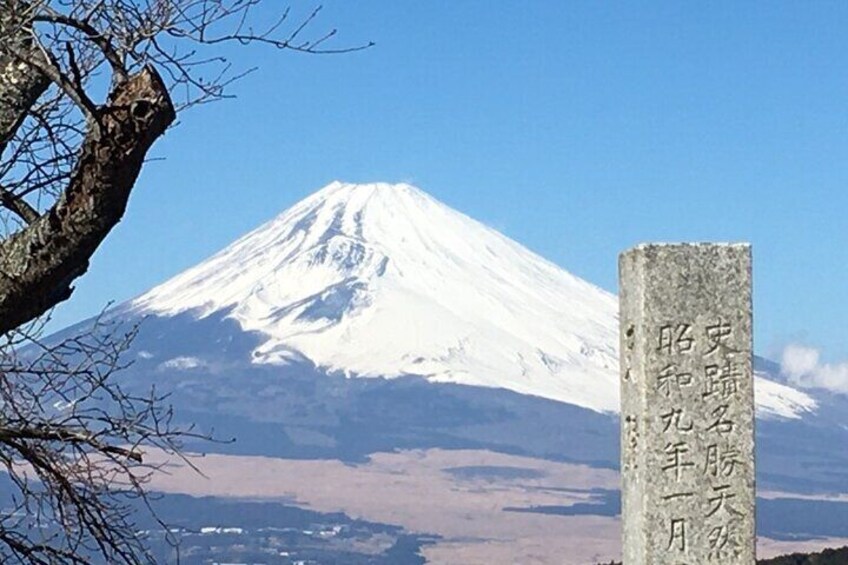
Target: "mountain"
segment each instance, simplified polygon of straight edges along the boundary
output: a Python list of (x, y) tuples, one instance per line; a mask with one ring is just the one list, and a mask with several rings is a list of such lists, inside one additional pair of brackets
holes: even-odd
[[(441, 540), (427, 550), (436, 563), (559, 562), (566, 553), (578, 564), (615, 558), (618, 545), (617, 467), (619, 462), (617, 297), (570, 274), (504, 236), (406, 184), (347, 184), (334, 182), (205, 261), (106, 314), (114, 323), (141, 326), (129, 353), (134, 363), (118, 375), (125, 390), (141, 394), (151, 387), (170, 394), (177, 418), (235, 443), (188, 442), (187, 449), (206, 452), (208, 482), (171, 470), (153, 486), (167, 492), (289, 502), (319, 512), (340, 512), (377, 523), (394, 524)], [(848, 412), (846, 396), (793, 388), (774, 364), (756, 357), (758, 530), (774, 552), (825, 546), (823, 539), (848, 536)], [(89, 321), (58, 333), (56, 340), (87, 330)]]
[(421, 375), (432, 381), (505, 388), (600, 410), (614, 410), (617, 405), (616, 297), (571, 275), (491, 229), (451, 209), (412, 186), (381, 184), (356, 185), (334, 182), (213, 257), (133, 301), (134, 311), (168, 316), (193, 309), (200, 318), (225, 310), (243, 329), (259, 331), (266, 338), (253, 354), (256, 363), (280, 364), (302, 356), (328, 371), (360, 376)]
[[(361, 377), (422, 376), (431, 381), (508, 389), (609, 413), (618, 410), (617, 297), (572, 275), (497, 232), (448, 207), (410, 184), (346, 184), (335, 181), (207, 260), (132, 301), (129, 310), (135, 313), (168, 316), (190, 311), (200, 319), (225, 311), (243, 330), (260, 332), (263, 341), (252, 353), (253, 363), (276, 365), (306, 359), (323, 370)], [(761, 413), (793, 418), (816, 405), (808, 395), (782, 384), (757, 377), (757, 398)]]

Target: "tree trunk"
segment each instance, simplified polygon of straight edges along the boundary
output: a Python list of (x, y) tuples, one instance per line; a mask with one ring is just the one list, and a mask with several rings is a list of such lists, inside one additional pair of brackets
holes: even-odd
[[(98, 109), (97, 121), (100, 125), (90, 124), (76, 167), (67, 187), (54, 206), (28, 226), (0, 243), (0, 334), (4, 334), (37, 317), (72, 294), (72, 282), (87, 270), (90, 258), (98, 246), (122, 217), (131, 191), (135, 183), (148, 150), (174, 120), (175, 112), (165, 85), (156, 71), (150, 66), (116, 86), (110, 94), (107, 105)], [(13, 111), (0, 111), (0, 119), (7, 114), (11, 116)]]

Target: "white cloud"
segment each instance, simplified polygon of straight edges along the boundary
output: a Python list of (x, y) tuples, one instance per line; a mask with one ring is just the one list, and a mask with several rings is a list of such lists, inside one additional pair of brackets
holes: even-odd
[(196, 357), (186, 356), (175, 357), (162, 363), (158, 367), (158, 369), (169, 369), (186, 370), (198, 368), (205, 368), (209, 365), (204, 361)]
[(794, 379), (799, 378), (814, 371), (818, 365), (819, 357), (819, 351), (813, 348), (795, 344), (790, 344), (783, 351), (781, 362), (781, 369), (783, 373)]
[(788, 376), (792, 383), (804, 388), (821, 388), (848, 395), (848, 362), (834, 364), (820, 363), (820, 352), (813, 348), (796, 344), (791, 344), (783, 350), (781, 362), (781, 371)]

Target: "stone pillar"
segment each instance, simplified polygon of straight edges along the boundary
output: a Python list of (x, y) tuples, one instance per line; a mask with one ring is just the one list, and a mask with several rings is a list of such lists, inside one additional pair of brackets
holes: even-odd
[(751, 252), (748, 244), (642, 244), (620, 255), (621, 449), (623, 544), (623, 565), (688, 564), (755, 564), (754, 418), (751, 299)]

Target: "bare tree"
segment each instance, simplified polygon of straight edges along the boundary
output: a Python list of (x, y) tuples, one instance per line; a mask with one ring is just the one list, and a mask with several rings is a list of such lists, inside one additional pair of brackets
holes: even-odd
[(334, 49), (330, 44), (336, 30), (315, 34), (312, 30), (320, 8), (295, 16), (286, 8), (272, 21), (254, 15), (262, 0), (0, 0), (0, 462), (13, 486), (12, 512), (0, 511), (0, 559), (5, 563), (87, 563), (95, 555), (114, 563), (136, 563), (150, 559), (133, 531), (129, 500), (145, 496), (144, 484), (154, 469), (144, 463), (144, 447), (157, 447), (179, 454), (180, 439), (193, 431), (174, 429), (165, 399), (152, 392), (149, 396), (129, 395), (112, 379), (134, 332), (119, 333), (100, 322), (84, 336), (49, 345), (37, 341), (44, 314), (72, 294), (74, 281), (87, 270), (91, 256), (121, 218), (149, 150), (187, 107), (228, 97), (226, 87), (250, 69), (234, 72), (218, 51), (221, 44), (261, 44), (270, 48), (316, 54), (356, 51), (370, 45)]
[[(134, 525), (133, 517), (138, 506), (149, 503), (145, 485), (158, 467), (144, 463), (144, 451), (155, 448), (180, 457), (181, 442), (189, 436), (204, 437), (189, 428), (175, 426), (167, 398), (153, 390), (144, 395), (126, 392), (113, 377), (123, 367), (121, 356), (129, 347), (136, 328), (120, 333), (114, 323), (98, 321), (91, 330), (47, 346), (36, 341), (26, 332), (9, 332), (0, 346), (0, 404), (3, 412), (0, 421), (0, 461), (12, 494), (0, 502), (0, 560), (4, 563), (90, 563), (96, 556), (110, 563), (134, 563), (152, 561)], [(28, 345), (21, 353), (14, 345)]]

